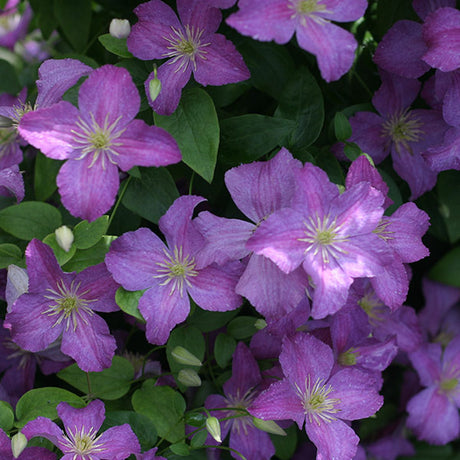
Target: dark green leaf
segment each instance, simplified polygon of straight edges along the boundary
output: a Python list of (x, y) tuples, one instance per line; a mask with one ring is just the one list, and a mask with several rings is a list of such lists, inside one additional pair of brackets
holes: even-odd
[(335, 135), (338, 140), (343, 142), (350, 138), (352, 134), (352, 129), (350, 124), (347, 118), (343, 112), (337, 112), (334, 117), (334, 127)]
[(35, 163), (34, 178), (34, 188), (35, 196), (38, 201), (44, 201), (51, 197), (51, 195), (57, 190), (56, 177), (61, 166), (62, 162), (51, 159), (47, 157), (40, 152), (37, 152)]
[(90, 266), (96, 265), (104, 261), (106, 255), (109, 250), (111, 242), (117, 237), (111, 236), (105, 236), (96, 244), (88, 249), (77, 249), (74, 256), (62, 267), (64, 271), (69, 271), (67, 272), (75, 271), (79, 272)]
[(188, 367), (199, 371), (199, 366), (192, 366), (178, 363), (170, 353), (178, 346), (181, 346), (191, 353), (202, 362), (204, 357), (205, 347), (205, 341), (202, 332), (197, 328), (193, 326), (187, 326), (189, 327), (177, 328), (173, 330), (168, 340), (166, 349), (167, 357), (170, 368), (173, 373), (177, 373), (181, 369)]
[(17, 265), (22, 261), (23, 255), (21, 249), (13, 244), (5, 243), (0, 245), (0, 269), (6, 268), (11, 264)]
[(145, 324), (145, 320), (139, 310), (138, 307), (139, 300), (145, 291), (144, 290), (138, 291), (128, 291), (120, 287), (117, 291), (115, 297), (115, 301), (122, 311), (134, 317)]
[(103, 215), (94, 221), (90, 223), (85, 220), (81, 222), (75, 226), (73, 231), (74, 235), (74, 245), (79, 249), (87, 249), (95, 245), (102, 237), (107, 231), (109, 219), (108, 215)]
[(57, 260), (58, 260), (59, 265), (63, 265), (70, 260), (77, 250), (73, 244), (68, 252), (64, 251), (58, 244), (56, 240), (56, 236), (54, 232), (44, 237), (43, 242), (52, 248)]
[(456, 247), (450, 251), (436, 263), (429, 273), (429, 278), (435, 281), (453, 286), (460, 287), (460, 247)]
[(61, 225), (61, 215), (56, 208), (46, 203), (40, 202), (29, 201), (8, 207), (0, 211), (0, 227), (7, 232), (20, 239), (29, 241), (35, 238), (42, 239)]
[(177, 188), (168, 170), (164, 168), (139, 168), (141, 174), (141, 178), (132, 177), (122, 200), (123, 205), (131, 211), (152, 222), (157, 223), (159, 219), (179, 196)]
[(2, 401), (0, 401), (0, 428), (4, 430), (5, 432), (9, 432), (13, 426), (14, 420), (14, 414), (13, 410), (11, 406), (8, 402)]
[(249, 316), (241, 316), (234, 319), (228, 324), (227, 328), (227, 332), (233, 337), (237, 340), (242, 340), (250, 337), (258, 331), (255, 325), (257, 318)]
[(0, 76), (1, 74), (0, 83), (0, 92), (6, 92), (13, 95), (17, 95), (21, 90), (21, 86), (19, 82), (18, 77), (14, 68), (10, 63), (4, 60), (0, 59)]
[(203, 429), (198, 432), (192, 437), (191, 442), (191, 447), (197, 449), (195, 448), (199, 448), (204, 445), (205, 442), (207, 437), (207, 431)]
[(125, 58), (130, 58), (134, 56), (128, 51), (126, 38), (122, 39), (114, 37), (109, 34), (104, 34), (100, 36), (99, 35), (98, 39), (105, 49), (110, 52), (118, 56)]
[(211, 184), (213, 178), (219, 144), (219, 124), (213, 101), (206, 91), (199, 88), (191, 88), (183, 91), (181, 101), (175, 112), (169, 116), (154, 115), (155, 124), (165, 129), (176, 139), (182, 154), (183, 162)]
[(226, 312), (217, 312), (207, 311), (200, 308), (196, 307), (192, 315), (188, 318), (188, 323), (197, 327), (203, 332), (210, 332), (218, 329), (224, 326), (233, 318), (237, 315), (240, 310), (239, 309)]
[(236, 342), (234, 338), (224, 333), (220, 333), (217, 337), (215, 342), (214, 349), (214, 356), (218, 365), (223, 369), (227, 366), (231, 359), (234, 351), (236, 347)]
[(449, 239), (452, 244), (456, 243), (460, 238), (460, 201), (458, 197), (460, 193), (460, 171), (445, 171), (438, 176), (437, 188), (439, 204), (439, 210), (444, 220), (449, 237)]
[(276, 456), (283, 460), (287, 460), (291, 459), (296, 449), (297, 443), (297, 435), (298, 431), (294, 425), (284, 430), (288, 434), (285, 436), (269, 435), (275, 447), (276, 451)]
[(54, 2), (51, 0), (30, 0), (30, 3), (36, 18), (38, 26), (40, 29), (45, 40), (47, 40), (50, 36), (52, 32), (56, 30), (58, 24), (56, 19), (54, 15)]

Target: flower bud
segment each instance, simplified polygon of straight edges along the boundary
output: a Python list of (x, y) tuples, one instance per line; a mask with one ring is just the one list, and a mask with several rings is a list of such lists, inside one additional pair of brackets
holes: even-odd
[(20, 432), (19, 432), (13, 436), (11, 440), (11, 447), (12, 453), (14, 458), (18, 458), (24, 450), (26, 448), (28, 441), (25, 435)]
[(286, 436), (287, 434), (277, 423), (271, 420), (264, 420), (254, 417), (253, 418), (253, 423), (255, 427), (265, 432), (283, 436)]
[(74, 236), (71, 229), (64, 225), (55, 230), (55, 236), (57, 244), (66, 252), (69, 252), (70, 249), (74, 240)]
[(206, 428), (208, 432), (216, 441), (220, 443), (222, 442), (221, 435), (221, 431), (220, 424), (219, 420), (215, 417), (211, 416), (206, 419)]
[(153, 79), (149, 81), (149, 95), (152, 102), (155, 101), (159, 94), (162, 86), (160, 81), (157, 76), (157, 69), (155, 65), (154, 70), (154, 77)]
[(178, 376), (177, 378), (179, 382), (188, 387), (197, 387), (201, 386), (201, 379), (196, 371), (192, 369), (183, 369), (179, 371)]
[(264, 319), (260, 318), (255, 321), (254, 325), (257, 330), (261, 330), (267, 327), (267, 323)]
[(198, 366), (202, 366), (202, 362), (194, 355), (182, 346), (177, 346), (172, 350), (171, 355), (175, 361), (181, 364), (187, 365)]
[(116, 38), (123, 39), (123, 38), (127, 38), (130, 33), (131, 29), (129, 21), (126, 19), (112, 19), (112, 20), (109, 27), (109, 31), (110, 35)]

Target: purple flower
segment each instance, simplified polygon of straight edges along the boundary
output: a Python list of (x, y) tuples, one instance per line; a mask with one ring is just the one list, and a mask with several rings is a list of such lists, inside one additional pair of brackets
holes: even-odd
[(125, 172), (136, 165), (143, 166), (162, 166), (178, 162), (181, 158), (176, 142), (167, 132), (155, 126), (149, 126), (143, 121), (134, 119), (139, 110), (140, 102), (139, 95), (128, 71), (111, 65), (106, 65), (94, 71), (82, 85), (79, 92), (79, 110), (68, 102), (62, 101), (49, 107), (26, 113), (22, 118), (18, 130), (24, 138), (50, 158), (62, 160), (67, 160), (61, 168), (57, 178), (57, 182), (64, 206), (75, 216), (92, 221), (110, 209), (115, 200), (119, 185), (119, 168)]
[(28, 4), (22, 14), (20, 14), (18, 8), (19, 0), (8, 0), (3, 10), (0, 10), (0, 46), (8, 48), (13, 51), (15, 44), (26, 36), (29, 24), (32, 18), (32, 9)]
[(346, 422), (371, 416), (381, 407), (383, 400), (376, 390), (378, 382), (369, 374), (353, 368), (345, 369), (331, 375), (334, 362), (333, 353), (329, 346), (309, 334), (297, 333), (293, 338), (284, 338), (280, 361), (285, 378), (273, 384), (258, 396), (249, 409), (251, 414), (265, 420), (293, 419), (301, 430), (304, 424), (307, 434), (318, 450), (318, 459), (330, 460), (334, 459), (349, 460), (354, 458), (359, 439)]
[(110, 250), (106, 257), (106, 263), (115, 280), (128, 290), (147, 290), (139, 300), (139, 309), (146, 321), (146, 335), (149, 342), (157, 344), (165, 344), (173, 327), (187, 318), (190, 308), (189, 294), (197, 305), (206, 310), (217, 311), (235, 310), (241, 303), (241, 298), (235, 292), (235, 286), (241, 271), (239, 261), (220, 267), (214, 264), (199, 269), (198, 253), (205, 241), (191, 220), (195, 206), (205, 199), (195, 196), (182, 196), (175, 201), (159, 222), (159, 227), (165, 236), (167, 245), (149, 229), (141, 228), (136, 231), (126, 233), (113, 242)]
[[(223, 384), (224, 396), (214, 395), (207, 396), (205, 407), (210, 411), (212, 415), (220, 419), (233, 416), (237, 418), (230, 418), (221, 422), (223, 440), (230, 431), (230, 441), (229, 446), (242, 454), (249, 460), (268, 460), (274, 455), (275, 451), (273, 444), (267, 433), (256, 428), (250, 415), (244, 415), (244, 410), (247, 410), (260, 391), (258, 387), (262, 381), (262, 377), (257, 362), (248, 348), (243, 342), (239, 342), (233, 355), (232, 368), (232, 377)], [(232, 452), (231, 455), (238, 460), (240, 456)], [(225, 408), (229, 410), (214, 410), (211, 409)]]
[(83, 460), (124, 460), (132, 454), (140, 454), (140, 446), (137, 438), (128, 424), (112, 427), (102, 433), (98, 436), (97, 434), (105, 418), (105, 410), (104, 403), (99, 400), (93, 400), (85, 408), (77, 409), (64, 402), (60, 403), (57, 407), (58, 414), (63, 423), (65, 432), (56, 424), (46, 417), (39, 417), (27, 423), (21, 432), (29, 439), (39, 436), (48, 439), (64, 453), (63, 459), (68, 460), (74, 459)]
[(11, 440), (5, 432), (0, 428), (0, 459), (5, 460), (56, 460), (56, 454), (52, 452), (45, 448), (39, 447), (29, 447), (24, 449), (18, 457), (13, 456), (11, 445)]
[(24, 198), (25, 192), (24, 185), (24, 181), (21, 173), (17, 165), (13, 165), (12, 167), (0, 170), (0, 195), (5, 196), (14, 196), (18, 204)]
[(146, 452), (140, 454), (136, 454), (136, 460), (167, 460), (166, 458), (161, 456), (157, 456), (156, 453), (158, 449), (159, 448), (155, 447)]
[(99, 371), (110, 367), (116, 346), (115, 340), (109, 333), (109, 329), (106, 323), (95, 311), (108, 312), (119, 310), (115, 302), (115, 292), (118, 286), (113, 280), (103, 263), (86, 269), (77, 274), (62, 272), (50, 247), (34, 238), (26, 248), (26, 257), (29, 279), (29, 290), (15, 301), (5, 320), (5, 327), (11, 330), (12, 340), (24, 349), (35, 352), (44, 350), (57, 339), (62, 338), (61, 351), (75, 360), (80, 368), (85, 371)]
[[(216, 8), (210, 7), (210, 1), (203, 2), (186, 0), (176, 0), (180, 21), (170, 6), (159, 0), (152, 0), (139, 6), (134, 10), (140, 21), (133, 26), (131, 33), (127, 40), (128, 48), (135, 56), (143, 60), (160, 59), (168, 58), (166, 62), (159, 67), (157, 76), (161, 83), (161, 91), (153, 102), (150, 97), (149, 86), (150, 81), (155, 78), (155, 72), (152, 72), (145, 83), (146, 91), (151, 106), (158, 114), (169, 115), (177, 108), (181, 96), (181, 92), (193, 73), (195, 80), (202, 85), (223, 85), (248, 79), (250, 74), (241, 56), (236, 50), (233, 44), (222, 35), (215, 33), (221, 21), (221, 12)], [(221, 1), (217, 6), (227, 3)]]
[(268, 41), (273, 40), (279, 44), (287, 44), (295, 32), (300, 47), (316, 56), (322, 77), (327, 81), (337, 80), (350, 69), (354, 60), (357, 44), (353, 34), (335, 25), (330, 21), (343, 22), (349, 22), (354, 21), (362, 17), (367, 7), (367, 0), (239, 0), (239, 11), (227, 18), (227, 23), (244, 35), (250, 36), (261, 41)]

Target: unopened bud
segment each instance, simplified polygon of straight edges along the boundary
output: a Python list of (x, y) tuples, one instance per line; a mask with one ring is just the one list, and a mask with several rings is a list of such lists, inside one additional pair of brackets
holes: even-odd
[(267, 327), (267, 323), (264, 319), (260, 318), (255, 321), (254, 325), (256, 329), (261, 330)]
[(162, 86), (160, 81), (157, 76), (157, 69), (155, 65), (153, 70), (154, 76), (154, 78), (149, 81), (149, 94), (151, 101), (151, 102), (155, 101), (159, 94)]
[(194, 355), (182, 346), (177, 346), (172, 350), (171, 355), (175, 361), (181, 364), (187, 365), (198, 366), (202, 366), (202, 362)]
[(197, 387), (201, 386), (201, 379), (196, 371), (192, 369), (183, 369), (179, 371), (178, 376), (178, 381), (184, 385), (188, 387)]
[(287, 434), (277, 423), (271, 420), (264, 420), (254, 417), (253, 418), (253, 423), (255, 427), (265, 432), (283, 436), (286, 436)]
[(18, 458), (24, 450), (26, 448), (28, 441), (25, 435), (24, 435), (20, 432), (19, 432), (13, 436), (11, 440), (11, 447), (12, 453), (14, 458)]
[(109, 27), (109, 32), (111, 36), (121, 39), (126, 38), (129, 36), (131, 29), (129, 21), (126, 19), (112, 19), (112, 20)]
[(66, 252), (69, 252), (70, 249), (74, 240), (74, 236), (71, 229), (64, 225), (55, 230), (55, 236), (57, 244)]
[(211, 416), (207, 418), (206, 423), (206, 428), (208, 432), (216, 441), (220, 443), (222, 442), (221, 435), (221, 431), (220, 424), (219, 420), (215, 417)]

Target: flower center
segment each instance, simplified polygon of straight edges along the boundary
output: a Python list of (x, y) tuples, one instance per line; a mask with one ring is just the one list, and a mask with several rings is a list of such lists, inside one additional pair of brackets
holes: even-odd
[(43, 297), (47, 299), (51, 300), (55, 303), (42, 313), (51, 316), (58, 316), (52, 327), (61, 324), (65, 319), (66, 325), (65, 330), (67, 331), (71, 323), (73, 324), (73, 330), (76, 330), (78, 322), (78, 317), (86, 324), (88, 324), (86, 314), (91, 316), (95, 313), (87, 306), (90, 302), (96, 301), (96, 299), (88, 300), (81, 297), (89, 292), (89, 290), (79, 293), (80, 282), (76, 286), (73, 280), (69, 289), (62, 279), (56, 283), (57, 290), (47, 289), (51, 294)]
[(319, 426), (321, 421), (328, 422), (337, 419), (333, 414), (337, 413), (340, 409), (336, 408), (336, 405), (341, 401), (336, 398), (330, 398), (329, 395), (334, 389), (330, 385), (326, 386), (323, 379), (318, 379), (312, 386), (310, 376), (305, 379), (305, 391), (302, 391), (296, 384), (296, 389), (298, 394), (301, 399), (305, 414), (308, 418), (309, 422), (315, 421)]
[(440, 384), (440, 389), (444, 392), (448, 393), (450, 392), (456, 388), (459, 382), (458, 381), (456, 378), (449, 378), (451, 379), (446, 379), (441, 381)]
[(24, 103), (18, 103), (20, 104), (14, 106), (13, 109), (14, 113), (12, 117), (12, 123), (15, 128), (17, 128), (19, 124), (22, 117), (27, 113), (31, 111), (33, 111), (33, 109), (32, 105), (28, 102)]
[(248, 433), (248, 427), (253, 425), (252, 417), (249, 415), (244, 415), (244, 413), (250, 405), (256, 395), (254, 393), (251, 389), (247, 391), (244, 395), (240, 395), (240, 390), (238, 389), (235, 395), (229, 395), (226, 399), (228, 408), (237, 409), (229, 411), (229, 416), (235, 416), (236, 418), (229, 420), (232, 424), (232, 430), (236, 430), (238, 433), (243, 432), (246, 436)]
[(306, 26), (306, 22), (307, 18), (314, 20), (316, 22), (320, 23), (329, 22), (323, 18), (314, 13), (324, 13), (328, 12), (326, 5), (320, 3), (322, 0), (289, 0), (288, 8), (294, 11), (292, 15), (291, 14), (291, 19), (299, 18), (301, 25)]
[(81, 155), (75, 159), (80, 160), (84, 158), (89, 154), (93, 154), (93, 158), (89, 166), (90, 169), (101, 156), (102, 168), (105, 169), (105, 162), (106, 160), (113, 164), (117, 164), (113, 157), (120, 155), (115, 149), (123, 144), (116, 140), (122, 135), (126, 128), (116, 130), (121, 115), (110, 125), (107, 114), (101, 127), (90, 112), (91, 121), (90, 124), (80, 118), (76, 124), (79, 129), (71, 130), (74, 135), (73, 139), (76, 144), (76, 149), (81, 151)]
[(338, 357), (338, 363), (344, 366), (351, 366), (356, 365), (359, 352), (354, 349), (355, 348), (351, 348), (346, 351), (341, 353)]
[(315, 257), (319, 252), (324, 265), (330, 263), (330, 258), (337, 259), (340, 253), (346, 253), (340, 246), (340, 243), (346, 241), (348, 237), (343, 237), (339, 235), (340, 227), (336, 225), (336, 219), (331, 220), (328, 215), (321, 219), (317, 214), (316, 219), (310, 216), (307, 220), (304, 221), (305, 229), (304, 228), (305, 237), (297, 240), (308, 244), (304, 253), (311, 252)]
[(170, 293), (171, 296), (177, 288), (181, 297), (183, 297), (184, 291), (184, 285), (191, 287), (190, 278), (197, 276), (198, 272), (195, 268), (195, 263), (194, 258), (187, 255), (183, 255), (182, 247), (176, 248), (175, 246), (173, 254), (165, 248), (164, 251), (166, 258), (161, 262), (157, 262), (159, 268), (153, 278), (166, 278), (159, 284), (162, 286), (166, 285), (172, 282)]
[(193, 70), (196, 70), (196, 62), (197, 58), (206, 59), (207, 51), (202, 48), (209, 46), (211, 43), (201, 43), (201, 38), (204, 31), (193, 26), (186, 25), (184, 30), (178, 29), (171, 26), (172, 33), (168, 36), (162, 37), (170, 44), (167, 47), (170, 51), (163, 54), (164, 57), (169, 58), (174, 58), (168, 62), (172, 64), (179, 60), (181, 61), (179, 66), (176, 70), (176, 72), (180, 70), (185, 71), (190, 63), (193, 67)]
[(379, 237), (385, 241), (392, 239), (394, 238), (391, 236), (394, 232), (387, 229), (387, 228), (390, 224), (390, 222), (388, 218), (384, 217), (373, 231), (373, 233), (377, 234)]
[(422, 129), (423, 123), (412, 113), (407, 108), (406, 110), (402, 110), (388, 117), (386, 121), (382, 125), (381, 137), (388, 139), (388, 143), (393, 143), (398, 154), (401, 154), (401, 149), (403, 148), (412, 154), (412, 149), (409, 143), (414, 142), (419, 142), (424, 134)]
[(363, 309), (368, 316), (371, 325), (376, 325), (384, 320), (383, 316), (386, 310), (385, 305), (377, 297), (374, 292), (370, 292), (372, 293), (367, 293), (358, 301), (358, 305)]
[(82, 427), (79, 431), (75, 426), (75, 432), (68, 430), (69, 437), (65, 436), (63, 442), (64, 446), (63, 452), (68, 453), (75, 454), (75, 459), (77, 455), (89, 455), (91, 459), (93, 454), (99, 454), (107, 449), (101, 445), (103, 444), (98, 443), (97, 433), (94, 428), (90, 428), (89, 432), (85, 433), (85, 427)]

